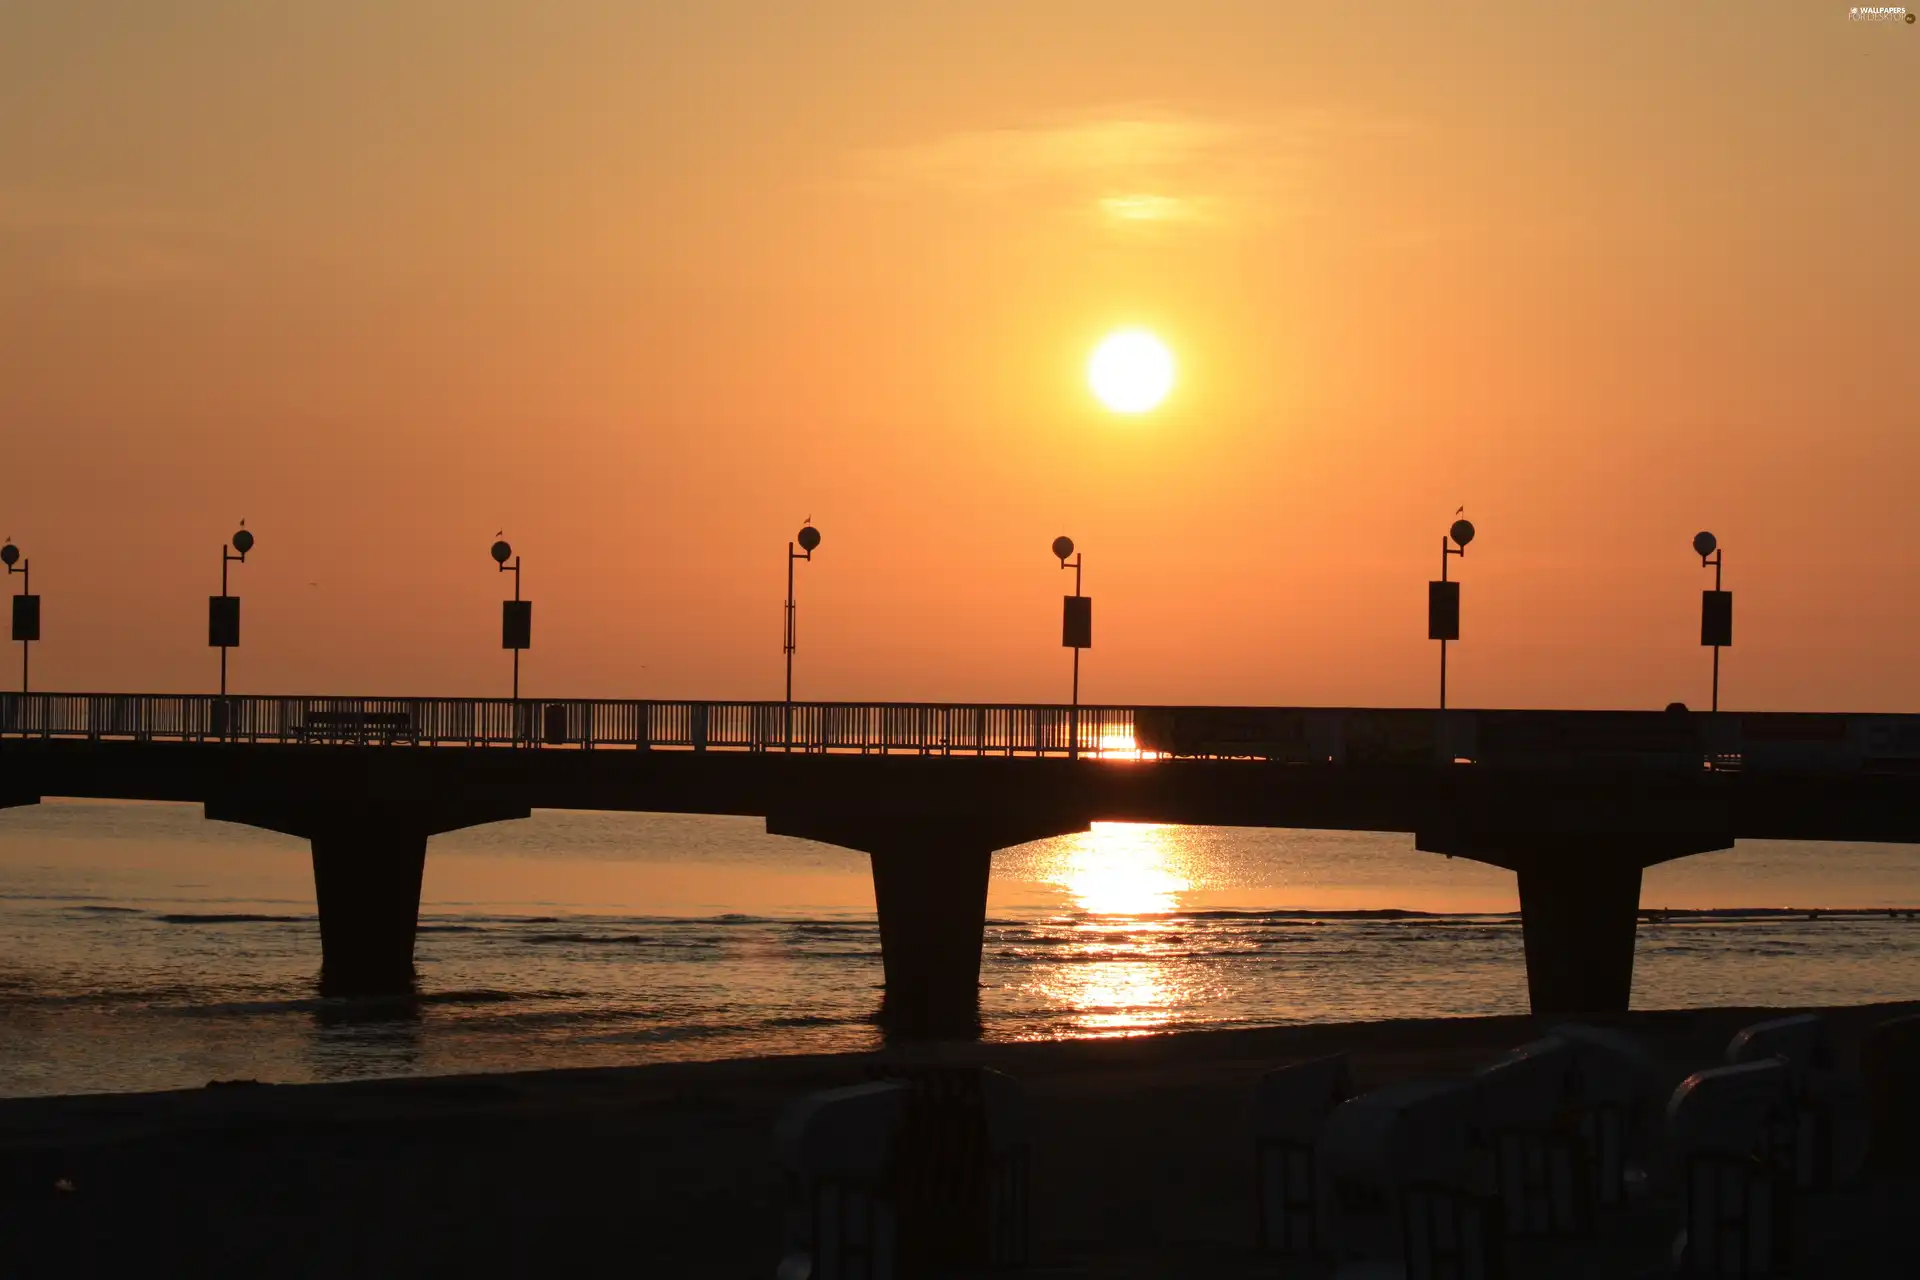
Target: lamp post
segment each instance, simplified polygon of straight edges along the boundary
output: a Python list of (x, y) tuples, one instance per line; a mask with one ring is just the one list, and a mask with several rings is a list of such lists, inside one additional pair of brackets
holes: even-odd
[(1442, 578), (1429, 583), (1429, 638), (1440, 641), (1440, 667), (1439, 708), (1444, 712), (1447, 704), (1447, 642), (1459, 639), (1460, 597), (1460, 584), (1449, 580), (1448, 573), (1451, 556), (1464, 557), (1466, 547), (1476, 535), (1471, 521), (1462, 518), (1455, 520), (1442, 540)]
[[(209, 599), (209, 645), (220, 649), (220, 696), (224, 700), (227, 690), (227, 650), (240, 645), (240, 599), (229, 594), (228, 565), (235, 562), (242, 563), (255, 544), (255, 536), (242, 525), (222, 549), (222, 593)], [(220, 714), (224, 717), (226, 704), (222, 701)]]
[[(787, 564), (787, 593), (785, 602), (783, 651), (785, 656), (784, 739), (786, 749), (791, 750), (792, 672), (793, 655), (797, 645), (794, 562), (804, 560), (810, 562), (812, 554), (821, 544), (821, 532), (810, 524), (810, 517), (797, 533), (795, 541), (790, 541)], [(796, 540), (800, 550), (795, 550)]]
[(1703, 591), (1701, 634), (1701, 644), (1713, 648), (1711, 710), (1718, 712), (1719, 651), (1722, 646), (1732, 646), (1732, 593), (1721, 589), (1724, 552), (1711, 532), (1702, 531), (1693, 538), (1693, 549), (1701, 558), (1703, 568), (1711, 565), (1716, 573), (1714, 589)]
[(12, 608), (12, 638), (22, 643), (22, 694), (29, 692), (29, 666), (30, 644), (40, 638), (40, 601), (38, 596), (31, 593), (30, 576), (30, 562), (21, 559), (19, 548), (9, 541), (0, 548), (0, 559), (9, 575), (18, 574), (23, 576), (22, 592), (14, 597)]
[[(1082, 594), (1082, 570), (1083, 554), (1077, 553), (1072, 539), (1063, 535), (1053, 541), (1051, 549), (1063, 570), (1071, 567), (1075, 574), (1075, 594), (1063, 598), (1063, 618), (1062, 645), (1073, 650), (1069, 753), (1070, 759), (1077, 759), (1079, 742), (1078, 723), (1078, 679), (1080, 650), (1091, 647), (1091, 599)], [(1068, 556), (1074, 557), (1070, 567), (1068, 561)]]
[(521, 651), (530, 648), (531, 616), (531, 602), (521, 599), (520, 559), (506, 540), (497, 540), (489, 550), (500, 572), (512, 572), (515, 584), (513, 600), (502, 602), (502, 647), (512, 651), (512, 697), (516, 705), (516, 725), (517, 719), (519, 656)]

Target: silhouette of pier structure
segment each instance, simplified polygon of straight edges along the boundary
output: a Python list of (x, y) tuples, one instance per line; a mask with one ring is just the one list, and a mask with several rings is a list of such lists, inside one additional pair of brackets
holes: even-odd
[(885, 974), (884, 1020), (907, 1034), (943, 1034), (978, 1027), (978, 976), (993, 851), (1109, 821), (1409, 832), (1420, 849), (1504, 867), (1517, 873), (1531, 1005), (1537, 1014), (1625, 1010), (1630, 994), (1641, 875), (1645, 867), (1754, 838), (1920, 843), (1920, 715), (931, 704), (364, 698), (34, 693), (0, 695), (0, 807), (56, 796), (200, 802), (207, 816), (309, 839), (322, 937), (322, 989), (351, 995), (409, 989), (426, 840), (434, 833), (526, 816), (537, 807), (761, 816), (768, 831), (864, 851), (871, 859)]

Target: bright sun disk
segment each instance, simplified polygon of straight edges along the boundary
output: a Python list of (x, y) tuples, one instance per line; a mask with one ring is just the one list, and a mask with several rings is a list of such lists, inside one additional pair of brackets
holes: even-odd
[(1136, 414), (1152, 410), (1166, 398), (1174, 383), (1174, 363), (1172, 353), (1157, 337), (1144, 331), (1130, 330), (1115, 333), (1104, 339), (1093, 352), (1088, 367), (1088, 381), (1095, 395), (1107, 408), (1119, 413)]

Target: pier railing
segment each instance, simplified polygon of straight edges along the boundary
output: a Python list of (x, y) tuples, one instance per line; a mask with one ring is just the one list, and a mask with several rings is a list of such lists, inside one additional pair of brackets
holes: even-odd
[(960, 703), (808, 703), (563, 699), (496, 699), (37, 693), (0, 695), (0, 741), (23, 738), (150, 742), (439, 747), (985, 755), (1143, 760), (1170, 758), (1258, 759), (1297, 764), (1482, 764), (1503, 767), (1606, 767), (1920, 773), (1920, 716), (1856, 714), (1422, 710), (1414, 709), (1020, 705)]
[(815, 703), (557, 699), (489, 699), (79, 694), (0, 694), (0, 737), (192, 742), (609, 749), (776, 750), (1049, 756), (1073, 754), (1138, 756), (1131, 708), (991, 704)]

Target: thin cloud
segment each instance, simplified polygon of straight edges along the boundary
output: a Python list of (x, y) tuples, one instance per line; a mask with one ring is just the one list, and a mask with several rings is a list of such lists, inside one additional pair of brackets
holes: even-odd
[(135, 290), (165, 287), (215, 274), (215, 261), (193, 243), (195, 239), (169, 219), (123, 201), (62, 196), (44, 191), (0, 188), (0, 259), (11, 260), (28, 275), (54, 287), (88, 290)]
[(1097, 203), (1099, 211), (1107, 220), (1120, 224), (1135, 223), (1140, 224), (1198, 222), (1211, 220), (1210, 215), (1217, 214), (1217, 201), (1209, 198), (1184, 197), (1145, 192), (1101, 196)]
[(1163, 172), (1186, 166), (1230, 140), (1231, 132), (1218, 124), (1180, 119), (1111, 118), (1062, 125), (963, 132), (919, 144), (874, 154), (882, 172), (900, 180), (957, 192), (990, 195), (1066, 179)]
[(1136, 109), (1118, 109), (1075, 120), (1012, 128), (960, 132), (901, 147), (865, 152), (857, 170), (868, 185), (935, 192), (961, 200), (1023, 200), (1039, 208), (1070, 211), (1120, 229), (1225, 223), (1303, 210), (1313, 172), (1334, 140), (1393, 129), (1390, 124), (1334, 111), (1301, 112), (1275, 119), (1242, 121)]

